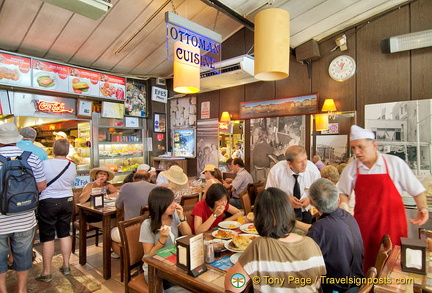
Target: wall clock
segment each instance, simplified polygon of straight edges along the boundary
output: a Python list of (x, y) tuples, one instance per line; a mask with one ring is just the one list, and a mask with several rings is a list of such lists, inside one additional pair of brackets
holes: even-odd
[(342, 55), (337, 57), (330, 63), (329, 68), (329, 74), (331, 77), (333, 79), (341, 82), (346, 80), (350, 78), (355, 74), (356, 68), (356, 63), (354, 59), (350, 56), (346, 55)]

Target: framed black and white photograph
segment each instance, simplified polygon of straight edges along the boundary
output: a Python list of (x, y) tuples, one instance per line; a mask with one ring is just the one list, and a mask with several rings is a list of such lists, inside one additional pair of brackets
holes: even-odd
[(321, 157), (321, 161), (326, 165), (331, 165), (336, 166), (342, 163), (346, 162), (349, 155), (348, 150), (348, 135), (316, 135), (316, 154)]
[(154, 113), (154, 132), (165, 133), (166, 131), (166, 114), (162, 113)]

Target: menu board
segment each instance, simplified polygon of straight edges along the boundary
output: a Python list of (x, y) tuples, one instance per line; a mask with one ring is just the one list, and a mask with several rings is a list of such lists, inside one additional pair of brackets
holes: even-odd
[(52, 63), (36, 59), (32, 59), (33, 77), (33, 88), (56, 91), (61, 92), (68, 92), (68, 86), (69, 68), (68, 66)]
[(31, 87), (31, 59), (25, 57), (8, 54), (0, 53), (0, 83), (3, 84), (19, 86), (26, 87)]
[(100, 77), (99, 89), (100, 91), (100, 97), (109, 98), (113, 98), (117, 100), (125, 100), (125, 91), (126, 79), (122, 77), (115, 76), (106, 74), (101, 74)]
[(68, 90), (69, 92), (86, 96), (94, 96), (99, 97), (99, 87), (100, 73), (98, 72), (90, 71), (78, 68), (70, 67), (69, 76), (69, 85)]

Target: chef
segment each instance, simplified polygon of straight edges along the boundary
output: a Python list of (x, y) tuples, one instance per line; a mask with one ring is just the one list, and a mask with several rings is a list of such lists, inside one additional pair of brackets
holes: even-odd
[(354, 215), (360, 227), (364, 245), (364, 270), (367, 271), (375, 262), (381, 239), (384, 234), (389, 234), (394, 245), (400, 245), (400, 237), (407, 237), (407, 223), (405, 209), (402, 199), (402, 191), (404, 190), (414, 197), (418, 210), (416, 219), (410, 219), (410, 223), (417, 225), (422, 225), (428, 221), (429, 215), (424, 188), (407, 164), (397, 156), (381, 154), (377, 151), (377, 144), (374, 133), (353, 124), (351, 128), (350, 141), (351, 149), (356, 158), (343, 170), (338, 185), (340, 192), (340, 207), (347, 209), (350, 194), (355, 190), (356, 201)]

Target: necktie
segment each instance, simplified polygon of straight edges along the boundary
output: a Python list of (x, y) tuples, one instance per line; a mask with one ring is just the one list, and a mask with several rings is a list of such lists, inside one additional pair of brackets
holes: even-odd
[(298, 176), (300, 175), (296, 174), (293, 174), (294, 178), (295, 178), (295, 182), (293, 192), (293, 196), (297, 198), (298, 199), (300, 199), (301, 195), (300, 186), (298, 182)]

